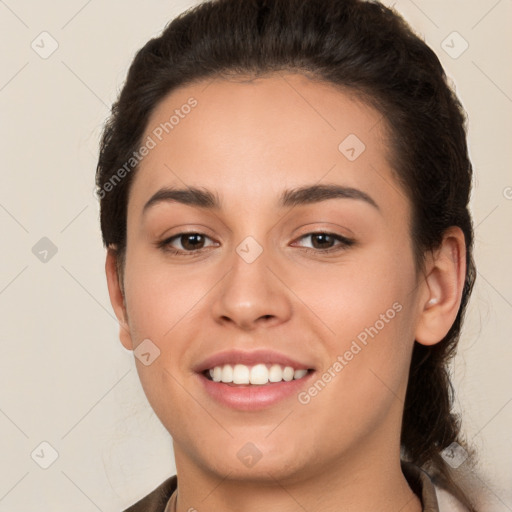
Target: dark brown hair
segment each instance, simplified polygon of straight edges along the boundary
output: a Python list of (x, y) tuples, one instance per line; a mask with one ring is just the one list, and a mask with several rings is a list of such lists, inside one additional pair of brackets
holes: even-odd
[(281, 71), (302, 73), (352, 92), (379, 110), (390, 132), (394, 171), (410, 201), (412, 210), (411, 235), (415, 251), (417, 267), (421, 269), (425, 253), (438, 247), (447, 228), (458, 225), (465, 234), (467, 270), (460, 308), (455, 321), (443, 340), (432, 346), (414, 345), (401, 432), (402, 457), (429, 471), (435, 482), (447, 489), (474, 512), (474, 505), (441, 455), (443, 449), (455, 441), (472, 453), (460, 436), (460, 418), (452, 412), (453, 394), (448, 367), (459, 339), (462, 320), (475, 278), (475, 268), (472, 256), (473, 230), (468, 205), (471, 187), (472, 167), (468, 156), (464, 110), (448, 83), (443, 69), (434, 52), (417, 36), (396, 12), (376, 2), (355, 0), (214, 0), (204, 2), (180, 15), (167, 26), (162, 35), (149, 41), (137, 54), (130, 67), (127, 79), (104, 130), (97, 169), (96, 182), (101, 208), (101, 226), (104, 245), (116, 247), (122, 273), (126, 242), (127, 201), (131, 182), (138, 166), (125, 167), (141, 144), (151, 114), (165, 96), (178, 87), (214, 77), (261, 76)]

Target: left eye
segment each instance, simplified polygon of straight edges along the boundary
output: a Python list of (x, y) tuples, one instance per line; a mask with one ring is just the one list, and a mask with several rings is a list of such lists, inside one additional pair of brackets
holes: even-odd
[(199, 233), (181, 233), (163, 241), (160, 245), (163, 247), (169, 247), (176, 248), (172, 245), (174, 241), (179, 241), (181, 248), (177, 248), (178, 251), (191, 252), (196, 250), (200, 250), (204, 248), (205, 239), (209, 239), (209, 237), (203, 234)]
[[(310, 238), (312, 242), (312, 247), (309, 248), (325, 252), (325, 251), (340, 249), (352, 245), (354, 241), (343, 236), (331, 233), (321, 232), (317, 232), (313, 233), (309, 233), (299, 238), (299, 240), (304, 239)], [(335, 241), (340, 242), (335, 246)]]

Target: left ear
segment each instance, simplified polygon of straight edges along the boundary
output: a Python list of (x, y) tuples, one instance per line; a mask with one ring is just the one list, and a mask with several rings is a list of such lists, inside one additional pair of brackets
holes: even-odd
[(416, 327), (415, 338), (417, 342), (426, 345), (432, 345), (441, 341), (448, 332), (456, 318), (460, 305), (465, 280), (466, 266), (466, 250), (464, 233), (458, 226), (451, 226), (444, 234), (441, 246), (435, 250), (426, 262), (426, 272), (424, 286), (424, 291), (421, 295), (419, 317)]

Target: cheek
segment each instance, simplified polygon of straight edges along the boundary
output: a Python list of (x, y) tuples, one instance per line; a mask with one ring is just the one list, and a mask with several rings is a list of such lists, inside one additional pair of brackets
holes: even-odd
[[(394, 320), (397, 307), (392, 305), (398, 302), (403, 308), (413, 298), (416, 281), (412, 256), (408, 254), (398, 255), (396, 247), (386, 247), (381, 244), (380, 248), (348, 254), (346, 258), (338, 263), (318, 265), (301, 270), (297, 267), (295, 276), (290, 275), (287, 279), (294, 283), (293, 288), (296, 293), (323, 324), (329, 329), (325, 331), (330, 339), (348, 340), (353, 338), (377, 322), (382, 332), (382, 320), (388, 327), (388, 317)], [(385, 315), (383, 321), (380, 315)]]
[[(201, 324), (206, 322), (204, 306), (205, 299), (218, 280), (215, 276), (203, 271), (194, 273), (184, 267), (174, 267), (171, 271), (168, 265), (146, 253), (134, 251), (126, 257), (125, 284), (130, 331), (134, 348), (144, 340), (148, 339), (156, 345), (158, 356), (148, 367), (136, 358), (135, 360), (141, 383), (149, 401), (159, 417), (166, 417), (168, 404), (172, 401), (174, 413), (180, 409), (180, 404), (186, 404), (189, 400), (180, 385), (183, 374), (183, 363), (187, 358), (187, 350), (191, 340), (199, 338), (201, 331)], [(171, 417), (167, 422), (172, 425), (175, 420)]]
[[(323, 371), (328, 373), (325, 378), (329, 381), (318, 403), (318, 409), (329, 414), (339, 415), (328, 405), (340, 401), (341, 395), (344, 409), (351, 412), (350, 417), (359, 416), (362, 423), (367, 415), (385, 414), (388, 407), (404, 390), (413, 342), (415, 273), (412, 258), (409, 254), (401, 258), (396, 254), (396, 249), (391, 249), (348, 259), (336, 268), (310, 274), (301, 280), (301, 289), (296, 292), (327, 328), (322, 330), (324, 345), (329, 358)], [(374, 404), (373, 413), (361, 405)]]
[[(183, 377), (180, 366), (186, 352), (189, 338), (193, 333), (187, 327), (195, 316), (201, 301), (208, 289), (207, 283), (199, 287), (199, 281), (190, 279), (184, 271), (173, 271), (144, 254), (138, 254), (134, 250), (130, 260), (127, 254), (125, 274), (125, 286), (127, 298), (127, 308), (130, 330), (135, 350), (135, 363), (142, 387), (150, 405), (166, 427), (178, 435), (183, 424), (178, 418), (185, 418), (190, 404), (190, 399), (183, 387)], [(156, 351), (158, 355), (148, 366), (137, 358), (137, 345), (148, 339), (157, 347)]]
[(139, 338), (148, 338), (162, 341), (172, 336), (181, 321), (189, 322), (200, 308), (201, 300), (205, 297), (215, 281), (203, 272), (199, 275), (194, 276), (189, 269), (176, 267), (171, 270), (160, 261), (155, 261), (148, 258), (139, 258), (135, 256), (126, 267), (126, 282), (127, 306), (131, 331)]

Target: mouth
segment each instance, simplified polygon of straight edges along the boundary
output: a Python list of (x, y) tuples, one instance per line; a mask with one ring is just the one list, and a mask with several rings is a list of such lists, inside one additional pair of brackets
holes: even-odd
[(299, 393), (309, 386), (317, 372), (311, 368), (298, 368), (269, 363), (260, 363), (251, 366), (240, 364), (216, 366), (197, 373), (203, 392), (218, 405), (231, 410), (246, 412), (267, 410), (283, 404), (292, 405), (294, 400), (298, 400)]
[(295, 368), (291, 366), (274, 363), (258, 363), (253, 365), (237, 364), (232, 365), (230, 364), (219, 365), (205, 370), (201, 373), (206, 379), (212, 382), (224, 384), (234, 387), (243, 386), (262, 386), (273, 385), (285, 382), (296, 381), (304, 379), (309, 374), (315, 371), (311, 368)]
[(197, 376), (202, 390), (208, 398), (213, 400), (216, 404), (228, 409), (242, 411), (256, 411), (270, 408), (287, 400), (298, 399), (298, 395), (312, 380), (317, 373), (311, 363), (314, 358), (299, 360), (275, 350), (261, 348), (249, 351), (235, 349), (216, 353), (200, 362), (193, 369)]

